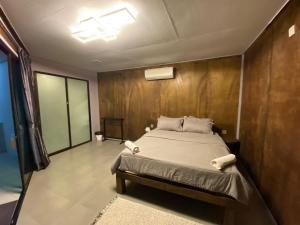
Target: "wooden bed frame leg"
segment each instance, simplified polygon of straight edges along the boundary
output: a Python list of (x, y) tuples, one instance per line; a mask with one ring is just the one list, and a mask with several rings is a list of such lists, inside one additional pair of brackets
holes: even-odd
[(116, 174), (116, 187), (117, 193), (121, 194), (125, 193), (126, 189), (125, 179), (123, 178), (118, 174)]
[(223, 225), (234, 225), (235, 223), (235, 211), (234, 209), (230, 207), (226, 207), (224, 211), (224, 214)]

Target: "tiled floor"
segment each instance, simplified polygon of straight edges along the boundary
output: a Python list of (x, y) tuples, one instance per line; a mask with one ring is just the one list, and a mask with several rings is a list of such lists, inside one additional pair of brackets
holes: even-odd
[[(117, 142), (109, 141), (101, 143), (94, 142), (83, 145), (69, 151), (51, 157), (52, 162), (46, 170), (34, 173), (26, 196), (24, 202), (18, 222), (18, 225), (89, 225), (100, 211), (116, 196), (115, 187), (115, 177), (110, 174), (110, 167), (112, 162), (117, 155), (124, 147)], [(220, 208), (182, 197), (138, 185), (129, 184), (125, 198), (142, 203), (189, 218), (196, 221), (201, 221), (202, 224), (220, 224), (222, 216), (222, 211)], [(237, 224), (250, 225), (271, 225), (272, 223), (268, 214), (260, 200), (257, 196), (254, 196), (249, 207), (240, 211), (237, 215)]]

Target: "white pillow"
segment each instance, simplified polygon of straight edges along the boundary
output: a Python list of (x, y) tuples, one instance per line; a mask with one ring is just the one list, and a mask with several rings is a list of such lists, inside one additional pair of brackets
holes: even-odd
[(183, 130), (183, 132), (189, 132), (202, 133), (207, 134), (212, 133), (212, 128), (213, 124), (214, 124), (212, 120), (208, 118), (198, 118), (194, 117), (190, 116), (192, 117), (184, 117)]
[(180, 131), (182, 131), (182, 128), (183, 118), (173, 118), (162, 116), (161, 115), (158, 119), (157, 128), (159, 130)]

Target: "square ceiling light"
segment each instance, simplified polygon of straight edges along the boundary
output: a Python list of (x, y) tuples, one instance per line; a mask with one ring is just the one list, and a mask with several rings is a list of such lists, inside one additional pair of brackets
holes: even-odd
[(101, 38), (101, 32), (97, 31), (97, 29), (92, 29), (94, 30), (90, 29), (92, 30), (85, 30), (72, 33), (72, 36), (80, 41), (84, 43), (90, 41), (100, 38)]
[(101, 25), (97, 22), (97, 20), (92, 17), (91, 17), (89, 18), (88, 18), (84, 20), (80, 21), (79, 26), (80, 29), (83, 30), (87, 30), (97, 28)]
[(94, 18), (90, 17), (90, 18), (80, 21), (80, 22), (77, 26), (76, 31), (73, 32), (72, 35), (75, 38), (79, 40), (84, 43), (98, 38), (100, 37), (102, 32), (104, 32), (99, 29), (99, 25), (98, 23)]
[(82, 30), (75, 32), (72, 33), (72, 36), (83, 43), (85, 43), (93, 40), (100, 39), (100, 38), (106, 41), (108, 41), (116, 39), (117, 37), (118, 32), (116, 31), (104, 31), (98, 28), (94, 28), (92, 29)]
[(135, 22), (135, 18), (133, 16), (126, 7), (121, 9), (117, 10), (101, 16), (97, 18), (97, 21), (100, 23), (103, 28), (112, 29), (116, 29), (118, 30), (127, 25)]
[(127, 8), (122, 8), (117, 10), (116, 10), (100, 16), (95, 17), (91, 17), (81, 21), (77, 24), (76, 29), (72, 34), (73, 37), (79, 40), (84, 43), (90, 41), (95, 40), (100, 38), (106, 41), (108, 41), (116, 39), (118, 34), (125, 25), (131, 24), (135, 22), (135, 18), (134, 17)]

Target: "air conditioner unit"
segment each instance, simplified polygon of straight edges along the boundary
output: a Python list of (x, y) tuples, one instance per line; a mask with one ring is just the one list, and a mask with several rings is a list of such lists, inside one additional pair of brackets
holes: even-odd
[(148, 80), (155, 80), (166, 79), (170, 79), (174, 78), (174, 71), (173, 67), (165, 67), (161, 68), (149, 69), (145, 70), (145, 79)]

